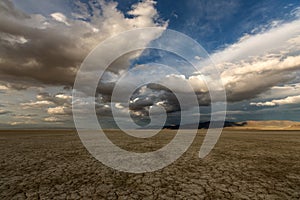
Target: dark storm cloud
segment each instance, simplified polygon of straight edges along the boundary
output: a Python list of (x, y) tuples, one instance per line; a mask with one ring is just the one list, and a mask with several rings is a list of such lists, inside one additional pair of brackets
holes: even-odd
[(148, 85), (143, 87), (135, 93), (132, 95), (129, 106), (131, 110), (136, 111), (142, 110), (146, 107), (153, 106), (153, 105), (158, 106), (162, 106), (166, 111), (167, 112), (173, 112), (178, 111), (180, 110), (180, 106), (178, 101), (176, 97), (173, 93), (173, 92), (166, 88), (158, 84), (150, 84)]

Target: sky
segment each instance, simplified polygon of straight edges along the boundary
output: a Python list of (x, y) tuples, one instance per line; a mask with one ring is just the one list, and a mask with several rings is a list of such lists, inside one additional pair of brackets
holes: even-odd
[[(300, 2), (296, 0), (251, 0), (247, 1), (239, 0), (181, 0), (177, 1), (165, 0), (128, 0), (124, 1), (84, 0), (45, 0), (41, 1), (29, 0), (1, 0), (0, 6), (0, 129), (29, 128), (74, 128), (71, 106), (77, 103), (84, 105), (92, 102), (88, 97), (82, 102), (72, 101), (72, 90), (78, 70), (84, 60), (97, 45), (111, 37), (135, 28), (160, 27), (162, 32), (144, 37), (144, 44), (151, 44), (170, 29), (186, 34), (201, 45), (218, 70), (226, 92), (227, 102), (227, 121), (264, 120), (287, 120), (300, 121)], [(100, 80), (96, 94), (96, 108), (100, 123), (107, 127), (113, 127), (112, 108), (123, 114), (130, 112), (131, 117), (139, 124), (149, 123), (149, 109), (154, 106), (161, 106), (168, 112), (168, 123), (174, 124), (179, 123), (180, 110), (186, 109), (192, 116), (197, 111), (196, 107), (179, 105), (175, 93), (189, 95), (196, 94), (201, 109), (202, 120), (209, 120), (210, 101), (208, 88), (199, 72), (193, 70), (188, 62), (171, 53), (157, 50), (143, 50), (129, 53), (118, 58), (104, 73)], [(126, 78), (122, 90), (126, 91), (127, 86), (135, 82), (137, 77), (144, 80), (150, 77), (149, 73), (160, 77), (159, 84), (148, 84), (136, 89), (129, 101), (129, 111), (122, 99), (112, 100), (111, 95), (118, 79), (131, 69), (138, 69)], [(176, 71), (156, 65), (152, 63), (161, 63), (169, 66)], [(127, 43), (135, 43), (137, 38), (129, 38)], [(166, 85), (174, 88), (175, 92), (161, 86)], [(122, 41), (116, 41), (115, 46), (123, 46)], [(188, 85), (194, 90), (187, 89)]]

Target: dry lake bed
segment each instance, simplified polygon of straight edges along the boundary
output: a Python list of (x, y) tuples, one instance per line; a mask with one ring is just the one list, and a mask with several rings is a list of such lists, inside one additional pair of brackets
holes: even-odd
[[(105, 166), (91, 156), (84, 147), (75, 131), (0, 131), (0, 199), (133, 199), (281, 199), (300, 199), (300, 131), (249, 131), (225, 130), (213, 151), (205, 159), (199, 159), (198, 154), (205, 132), (200, 130), (191, 147), (184, 155), (172, 164), (161, 170), (150, 173), (133, 174), (116, 171)], [(122, 148), (139, 152), (152, 151), (166, 145), (172, 138), (175, 132), (166, 130), (151, 139), (133, 139), (124, 135), (117, 131), (106, 132), (111, 140)]]

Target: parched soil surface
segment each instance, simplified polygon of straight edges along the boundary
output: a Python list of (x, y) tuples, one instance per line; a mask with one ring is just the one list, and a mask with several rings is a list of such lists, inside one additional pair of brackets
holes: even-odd
[[(1, 131), (0, 136), (0, 199), (133, 199), (281, 199), (300, 199), (300, 131), (224, 131), (214, 150), (204, 159), (198, 159), (198, 153), (205, 133), (200, 130), (193, 144), (183, 156), (172, 164), (161, 170), (150, 173), (133, 174), (116, 171), (105, 166), (91, 156), (82, 144), (76, 133), (71, 131)], [(116, 131), (110, 131), (107, 135), (117, 144), (123, 148), (138, 151), (151, 151), (161, 147), (173, 138), (174, 131), (166, 131), (150, 141), (140, 139), (135, 141)]]

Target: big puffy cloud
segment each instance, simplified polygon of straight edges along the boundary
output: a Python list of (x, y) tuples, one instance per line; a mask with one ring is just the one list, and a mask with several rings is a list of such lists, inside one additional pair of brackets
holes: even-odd
[[(159, 20), (154, 1), (146, 0), (132, 6), (132, 10), (127, 13), (133, 17), (128, 18), (116, 8), (117, 4), (114, 2), (107, 2), (99, 0), (97, 4), (88, 5), (76, 1), (79, 10), (75, 13), (72, 13), (73, 17), (67, 17), (62, 13), (53, 13), (49, 16), (45, 16), (37, 14), (27, 14), (15, 8), (13, 4), (10, 0), (3, 0), (0, 4), (0, 77), (3, 82), (10, 82), (10, 80), (25, 81), (29, 86), (36, 82), (36, 84), (44, 84), (72, 86), (78, 69), (85, 56), (98, 44), (105, 39), (126, 30), (152, 26), (163, 26), (167, 25)], [(130, 58), (140, 55), (136, 53), (133, 55), (127, 56), (121, 61), (124, 67)], [(147, 38), (149, 42), (155, 38)], [(24, 88), (26, 88), (26, 84), (23, 84)], [(12, 84), (7, 86), (14, 86)]]
[(272, 106), (281, 105), (296, 104), (300, 104), (300, 95), (296, 95), (298, 96), (289, 96), (285, 98), (281, 99), (275, 99), (271, 101), (262, 102), (252, 103), (251, 104), (251, 105), (260, 106)]
[(226, 88), (228, 100), (231, 101), (239, 101), (253, 98), (277, 85), (295, 81), (299, 78), (300, 62), (300, 20), (296, 18), (296, 20), (278, 25), (266, 31), (253, 35), (247, 35), (234, 44), (229, 46), (223, 50), (213, 54), (212, 58), (221, 72), (221, 77)]

